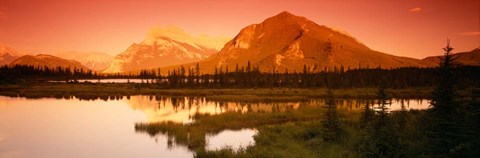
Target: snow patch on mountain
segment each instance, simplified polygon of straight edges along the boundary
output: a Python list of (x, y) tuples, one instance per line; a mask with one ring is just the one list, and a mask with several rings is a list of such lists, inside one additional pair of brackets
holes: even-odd
[(300, 43), (299, 41), (295, 41), (294, 43), (289, 46), (287, 52), (286, 50), (285, 55), (289, 57), (290, 58), (302, 59), (304, 58), (304, 54), (300, 47)]
[(114, 62), (103, 72), (108, 73), (112, 73), (133, 71), (137, 71), (143, 69), (155, 68), (175, 65), (199, 61), (206, 58), (210, 55), (217, 52), (222, 48), (226, 41), (221, 38), (212, 38), (206, 35), (192, 36), (180, 29), (172, 26), (165, 28), (153, 28), (148, 34), (145, 40), (137, 44), (133, 44), (126, 50), (115, 57)]
[(250, 44), (254, 37), (255, 33), (256, 25), (252, 25), (248, 27), (247, 27), (241, 31), (239, 35), (234, 39), (234, 47), (237, 48), (248, 49), (250, 46)]
[(275, 58), (275, 62), (277, 66), (280, 66), (282, 61), (285, 57), (283, 55), (277, 54), (276, 54)]
[[(193, 46), (198, 49), (200, 49), (203, 47), (209, 48), (213, 48), (218, 51), (219, 51), (230, 38), (226, 36), (217, 36), (213, 37), (203, 34), (196, 36), (191, 35), (187, 33), (183, 30), (174, 26), (169, 26), (165, 27), (155, 27), (150, 30), (145, 41), (143, 43), (148, 45), (152, 45), (153, 44), (159, 39), (164, 38), (168, 38), (176, 41), (180, 41), (188, 44)], [(156, 43), (160, 45), (162, 44), (158, 43)]]

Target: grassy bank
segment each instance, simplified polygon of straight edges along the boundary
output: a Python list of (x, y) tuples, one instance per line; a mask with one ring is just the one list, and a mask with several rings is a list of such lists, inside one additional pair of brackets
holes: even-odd
[[(372, 132), (359, 126), (362, 115), (362, 111), (338, 111), (341, 124), (341, 136), (336, 142), (327, 142), (322, 139), (322, 119), (326, 109), (324, 108), (301, 107), (296, 110), (288, 110), (284, 112), (264, 113), (247, 113), (229, 112), (217, 115), (198, 115), (194, 116), (195, 122), (188, 124), (175, 123), (171, 122), (149, 123), (139, 123), (135, 125), (135, 132), (148, 134), (152, 136), (159, 135), (167, 136), (168, 140), (168, 145), (173, 146), (178, 145), (186, 147), (190, 150), (195, 152), (195, 157), (221, 158), (238, 157), (243, 157), (247, 158), (254, 157), (299, 157), (306, 158), (329, 157), (368, 157), (364, 147), (366, 146), (365, 141), (371, 138)], [(419, 128), (423, 123), (425, 111), (411, 111), (404, 113), (396, 112), (391, 114), (392, 124), (399, 133), (399, 138), (403, 147), (400, 151), (403, 157), (413, 157), (421, 155), (425, 148), (425, 139), (422, 134), (423, 129)], [(223, 130), (237, 130), (246, 128), (254, 128), (259, 131), (254, 137), (255, 145), (241, 148), (237, 150), (227, 147), (219, 150), (211, 151), (205, 149), (207, 144), (206, 135), (216, 135)]]
[(252, 112), (247, 113), (233, 112), (228, 112), (218, 115), (199, 114), (194, 116), (195, 123), (187, 124), (169, 122), (149, 123), (138, 123), (134, 126), (136, 131), (142, 133), (146, 133), (152, 136), (159, 134), (167, 135), (169, 139), (177, 145), (181, 145), (187, 147), (191, 150), (196, 151), (203, 151), (206, 145), (205, 136), (217, 134), (225, 129), (234, 130), (238, 130), (248, 128), (258, 128), (266, 126), (276, 125), (288, 123), (301, 122), (306, 122), (318, 120), (323, 116), (319, 115), (325, 109), (321, 108), (314, 108), (305, 106), (297, 109), (290, 109), (283, 112), (260, 113)]
[[(109, 98), (117, 96), (148, 95), (181, 96), (199, 96), (214, 100), (223, 101), (282, 101), (303, 100), (313, 98), (318, 98), (325, 97), (325, 93), (326, 89), (322, 88), (311, 89), (305, 88), (257, 89), (169, 89), (163, 89), (151, 84), (126, 84), (118, 83), (114, 84), (110, 83), (77, 83), (73, 84), (65, 83), (38, 83), (34, 84), (10, 85), (0, 85), (0, 95), (7, 96), (17, 96), (31, 98), (49, 97), (60, 98), (67, 98), (73, 96), (84, 99)], [(429, 98), (431, 94), (432, 88), (406, 88), (404, 89), (391, 89), (387, 92), (394, 98)], [(353, 89), (334, 89), (335, 98), (375, 98), (375, 88), (355, 88)], [(469, 96), (469, 90), (465, 89), (459, 93), (464, 96)]]

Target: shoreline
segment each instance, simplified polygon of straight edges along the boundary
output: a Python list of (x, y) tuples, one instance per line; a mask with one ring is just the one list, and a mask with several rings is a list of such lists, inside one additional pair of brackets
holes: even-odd
[[(282, 101), (303, 100), (317, 98), (325, 98), (327, 88), (212, 88), (192, 88), (186, 88), (164, 89), (156, 88), (154, 84), (139, 85), (141, 84), (111, 83), (38, 83), (28, 83), (23, 85), (0, 85), (0, 95), (14, 97), (39, 98), (47, 97), (54, 98), (64, 98), (69, 96), (73, 96), (85, 99), (96, 98), (109, 98), (114, 97), (139, 95), (164, 96), (189, 96), (204, 97), (208, 99), (223, 101)], [(387, 89), (388, 97), (400, 99), (429, 99), (433, 88), (425, 88)], [(343, 88), (341, 89), (333, 89), (334, 96), (338, 98), (376, 98), (376, 88)], [(460, 97), (467, 97), (471, 95), (467, 87), (465, 90), (459, 90)]]

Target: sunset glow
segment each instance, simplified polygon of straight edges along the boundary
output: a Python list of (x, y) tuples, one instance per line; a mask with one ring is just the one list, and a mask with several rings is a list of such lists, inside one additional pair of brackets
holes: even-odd
[(36, 53), (75, 51), (88, 52), (95, 51), (115, 55), (123, 51), (131, 44), (141, 42), (151, 28), (156, 27), (176, 26), (194, 35), (205, 34), (215, 36), (227, 36), (233, 38), (240, 30), (246, 26), (260, 22), (283, 11), (288, 11), (296, 15), (303, 16), (319, 24), (347, 31), (353, 36), (375, 50), (395, 55), (422, 58), (427, 56), (441, 54), (440, 48), (444, 45), (446, 38), (451, 38), (456, 52), (472, 50), (480, 45), (480, 1), (468, 0), (460, 2), (447, 0), (418, 0), (396, 1), (371, 0), (367, 1), (318, 1), (314, 0), (296, 1), (292, 0), (278, 1), (241, 0), (231, 1), (216, 0), (204, 1), (167, 1), (145, 0), (120, 0), (116, 1), (102, 0), (91, 1), (69, 0), (1, 0), (0, 5), (0, 43), (11, 46), (16, 49)]
[(214, 0), (0, 0), (0, 158), (27, 158), (32, 157), (65, 158), (103, 157), (107, 158), (156, 157), (187, 158), (236, 157), (248, 158), (255, 157), (458, 157), (467, 158), (480, 156), (480, 0)]

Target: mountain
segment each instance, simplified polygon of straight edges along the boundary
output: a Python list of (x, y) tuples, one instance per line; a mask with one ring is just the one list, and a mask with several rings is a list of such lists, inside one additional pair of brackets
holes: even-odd
[(20, 53), (17, 51), (11, 48), (6, 46), (0, 45), (0, 66), (6, 65), (8, 64), (17, 58), (19, 58), (18, 57)]
[(16, 60), (12, 61), (9, 65), (26, 65), (43, 66), (47, 66), (51, 68), (62, 67), (67, 67), (81, 69), (85, 70), (89, 70), (87, 67), (83, 66), (80, 62), (73, 60), (69, 60), (60, 58), (55, 56), (43, 54), (33, 56), (31, 55), (25, 55), (16, 59)]
[(71, 51), (73, 52), (66, 52), (54, 54), (57, 56), (61, 58), (72, 60), (76, 60), (90, 69), (96, 71), (102, 71), (106, 69), (114, 59), (114, 56), (99, 52), (77, 52)]
[[(258, 66), (261, 71), (271, 71), (275, 69), (282, 72), (287, 69), (291, 72), (294, 70), (298, 72), (303, 70), (304, 65), (308, 66), (312, 71), (318, 71), (322, 70), (326, 67), (330, 68), (343, 66), (344, 68), (373, 67), (392, 68), (413, 66), (420, 67), (433, 66), (432, 63), (411, 58), (395, 56), (372, 50), (348, 34), (325, 26), (316, 24), (306, 18), (294, 15), (288, 12), (283, 12), (265, 20), (261, 23), (248, 26), (242, 29), (235, 38), (226, 43), (221, 51), (200, 62), (199, 64), (203, 73), (210, 73), (214, 71), (215, 67), (223, 67), (223, 70), (227, 65), (232, 71), (236, 64), (240, 66), (245, 66), (249, 62), (254, 66)], [(191, 64), (184, 66), (191, 66)]]
[[(480, 48), (477, 48), (469, 52), (466, 52), (456, 53), (451, 56), (455, 59), (455, 63), (462, 65), (476, 66), (480, 66)], [(435, 65), (439, 65), (440, 61), (440, 60), (442, 56), (430, 56), (432, 57), (427, 57), (422, 60), (425, 61), (435, 64)]]
[(226, 42), (228, 38), (222, 37), (209, 37), (205, 35), (196, 36), (192, 36), (180, 29), (171, 26), (166, 28), (155, 28), (150, 31), (145, 40), (137, 44), (133, 44), (123, 52), (116, 56), (109, 66), (104, 72), (108, 73), (125, 72), (143, 69), (147, 69), (168, 66), (192, 62), (196, 62), (206, 58), (210, 55), (217, 52)]

